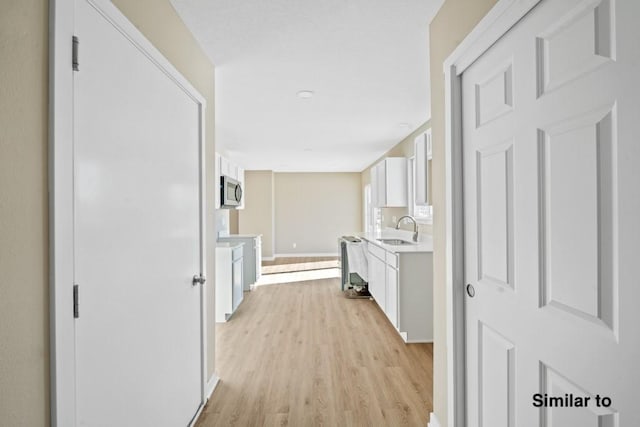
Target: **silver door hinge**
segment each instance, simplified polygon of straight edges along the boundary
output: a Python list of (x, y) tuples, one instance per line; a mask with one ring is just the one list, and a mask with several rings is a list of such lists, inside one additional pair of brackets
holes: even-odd
[(79, 318), (79, 285), (75, 284), (73, 287), (73, 317), (75, 318)]
[(73, 70), (75, 71), (79, 71), (79, 62), (78, 58), (79, 48), (79, 40), (77, 36), (73, 36), (72, 39), (72, 62)]

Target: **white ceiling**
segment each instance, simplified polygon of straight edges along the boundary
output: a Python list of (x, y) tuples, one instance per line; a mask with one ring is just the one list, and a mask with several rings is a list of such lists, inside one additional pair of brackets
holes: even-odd
[[(428, 24), (443, 0), (170, 0), (216, 66), (216, 148), (244, 168), (283, 171), (360, 171), (430, 118), (428, 54)], [(301, 99), (295, 94), (302, 90), (311, 90), (316, 94), (310, 99)]]

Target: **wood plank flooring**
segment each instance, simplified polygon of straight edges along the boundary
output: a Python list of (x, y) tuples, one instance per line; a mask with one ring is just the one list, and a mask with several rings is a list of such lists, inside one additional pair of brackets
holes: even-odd
[(345, 299), (340, 292), (337, 278), (285, 284), (261, 286), (245, 295), (245, 299), (229, 322), (216, 327), (216, 369), (221, 381), (199, 419), (198, 426), (426, 426), (429, 414), (432, 410), (432, 344), (405, 344), (374, 301)]

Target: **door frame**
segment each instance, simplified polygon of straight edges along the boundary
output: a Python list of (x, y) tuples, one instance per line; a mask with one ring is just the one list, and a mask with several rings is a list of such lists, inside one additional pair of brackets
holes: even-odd
[(542, 0), (498, 0), (494, 6), (465, 38), (443, 63), (445, 82), (445, 230), (446, 286), (447, 408), (448, 426), (463, 427), (466, 419), (465, 348), (464, 269), (464, 220), (462, 150), (462, 89), (461, 81), (463, 72), (535, 7)]
[[(75, 0), (50, 0), (49, 5), (49, 124), (48, 159), (49, 223), (50, 367), (50, 420), (52, 426), (76, 426), (76, 394), (75, 325), (73, 313), (74, 257), (74, 185), (73, 154), (74, 140), (72, 42), (75, 26)], [(188, 81), (109, 0), (85, 0), (126, 37), (198, 105), (199, 113), (199, 186), (200, 204), (199, 208), (200, 238), (200, 274), (206, 276), (205, 215), (205, 99)], [(200, 389), (201, 401), (192, 423), (197, 419), (207, 399), (207, 365), (206, 302), (204, 286), (200, 286), (200, 336), (201, 380)], [(82, 56), (82, 41), (80, 41), (80, 60)]]

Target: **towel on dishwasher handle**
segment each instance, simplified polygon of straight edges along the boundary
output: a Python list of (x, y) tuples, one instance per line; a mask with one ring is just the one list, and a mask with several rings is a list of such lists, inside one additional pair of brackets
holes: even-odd
[(368, 266), (367, 259), (365, 251), (366, 250), (364, 242), (346, 242), (347, 253), (349, 273), (356, 273), (366, 282), (368, 282)]

